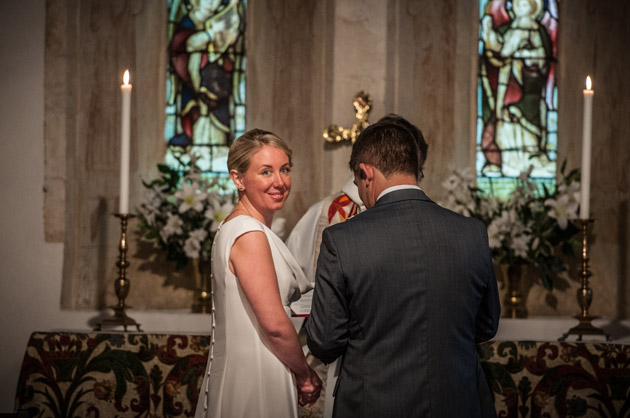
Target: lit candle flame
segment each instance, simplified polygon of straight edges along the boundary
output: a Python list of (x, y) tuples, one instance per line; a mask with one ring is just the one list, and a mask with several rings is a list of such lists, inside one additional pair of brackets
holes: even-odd
[(592, 81), (590, 76), (591, 75), (587, 76), (586, 81), (586, 88), (587, 90), (591, 90), (592, 85)]
[[(129, 70), (125, 70), (123, 77), (124, 86), (125, 85), (129, 85), (129, 80), (130, 76), (129, 74)], [(589, 82), (590, 84), (590, 81)]]

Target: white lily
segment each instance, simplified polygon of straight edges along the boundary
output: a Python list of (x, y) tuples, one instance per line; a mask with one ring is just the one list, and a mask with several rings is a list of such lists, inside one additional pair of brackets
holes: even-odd
[(197, 240), (191, 237), (186, 240), (183, 249), (185, 253), (188, 258), (195, 259), (199, 258), (199, 255), (201, 247), (201, 243)]
[(500, 199), (495, 197), (488, 197), (490, 198), (480, 200), (480, 212), (483, 216), (492, 217), (496, 213), (498, 213), (500, 205)]
[(160, 231), (160, 235), (163, 241), (166, 242), (170, 236), (177, 234), (181, 234), (183, 232), (181, 226), (182, 228), (183, 223), (182, 219), (178, 215), (174, 215), (171, 213), (167, 213), (168, 218), (164, 227)]
[(154, 227), (156, 222), (155, 221), (155, 220), (157, 213), (155, 210), (147, 207), (140, 207), (139, 210), (141, 214), (144, 218), (148, 226)]
[(449, 192), (451, 192), (458, 188), (461, 184), (461, 180), (456, 174), (452, 174), (449, 178), (442, 182), (442, 186)]
[(204, 213), (204, 217), (208, 220), (213, 221), (214, 219), (214, 208), (213, 206), (209, 206)]
[(561, 195), (567, 194), (572, 201), (578, 202), (580, 201), (581, 187), (580, 182), (574, 181), (568, 186), (564, 183), (558, 186), (558, 194)]
[(515, 211), (503, 210), (501, 214), (495, 221), (498, 227), (501, 232), (508, 232), (512, 230), (516, 217)]
[(559, 227), (564, 230), (568, 225), (568, 220), (577, 218), (578, 203), (571, 200), (568, 194), (560, 196), (557, 200), (551, 199), (545, 200), (545, 205), (551, 207), (548, 213), (549, 216), (557, 220)]
[(492, 249), (497, 249), (501, 247), (502, 241), (502, 236), (499, 224), (498, 219), (494, 219), (487, 228), (488, 232), (489, 246)]
[(183, 213), (187, 211), (191, 208), (200, 213), (203, 209), (203, 201), (207, 198), (207, 193), (200, 190), (197, 182), (193, 182), (192, 184), (186, 183), (182, 183), (182, 189), (177, 191), (175, 194), (176, 198), (182, 200), (178, 208), (179, 212)]
[(187, 257), (192, 258), (199, 258), (201, 247), (202, 242), (207, 238), (208, 232), (204, 229), (196, 229), (191, 231), (188, 238), (185, 243), (183, 249)]
[(221, 205), (218, 201), (215, 201), (214, 211), (213, 216), (213, 221), (209, 230), (213, 232), (217, 230), (221, 222), (230, 214), (234, 207), (234, 206), (231, 202), (227, 202)]
[(529, 241), (530, 243), (531, 236), (523, 234), (512, 238), (512, 241), (510, 246), (514, 253), (517, 257), (526, 258), (527, 256), (527, 252)]
[(158, 210), (165, 199), (165, 194), (162, 190), (160, 186), (154, 185), (149, 191), (149, 196), (147, 201), (145, 204), (146, 207), (156, 210)]
[(191, 231), (189, 235), (191, 239), (193, 239), (199, 241), (200, 243), (204, 241), (209, 233), (204, 229), (197, 229), (192, 231)]

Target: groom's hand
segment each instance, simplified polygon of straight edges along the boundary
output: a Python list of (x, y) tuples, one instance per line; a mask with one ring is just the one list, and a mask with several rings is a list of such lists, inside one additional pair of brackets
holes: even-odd
[(315, 402), (319, 397), (320, 393), (322, 389), (322, 382), (318, 375), (309, 367), (310, 371), (310, 378), (301, 382), (297, 382), (298, 394), (298, 403), (302, 406)]

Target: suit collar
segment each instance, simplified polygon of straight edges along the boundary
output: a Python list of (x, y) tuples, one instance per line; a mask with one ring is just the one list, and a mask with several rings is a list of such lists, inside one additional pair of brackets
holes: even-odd
[(374, 206), (379, 206), (384, 204), (388, 204), (406, 200), (420, 200), (427, 201), (431, 202), (431, 200), (422, 190), (414, 189), (404, 189), (402, 190), (398, 190), (388, 193), (377, 200)]

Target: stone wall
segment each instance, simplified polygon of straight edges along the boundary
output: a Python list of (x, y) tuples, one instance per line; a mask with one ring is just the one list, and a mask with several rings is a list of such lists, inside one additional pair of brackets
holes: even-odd
[[(474, 163), (478, 6), (468, 0), (316, 1), (248, 0), (247, 128), (260, 127), (271, 130), (288, 140), (295, 152), (292, 195), (283, 213), (289, 230), (310, 205), (337, 189), (348, 179), (349, 144), (325, 145), (320, 133), (331, 123), (349, 126), (354, 122), (353, 95), (363, 88), (375, 98), (370, 122), (390, 112), (399, 113), (420, 126), (430, 146), (422, 188), (437, 202), (443, 195), (441, 183), (452, 167), (467, 167)], [(155, 177), (155, 164), (164, 156), (163, 124), (166, 4), (152, 1), (48, 0), (46, 23), (46, 144), (45, 215), (47, 240), (65, 242), (63, 308), (73, 309), (99, 308), (112, 303), (119, 224), (111, 214), (117, 210), (120, 120), (120, 76), (125, 68), (131, 69), (133, 83), (131, 173), (131, 208), (141, 203), (144, 191), (139, 179)], [(592, 212), (597, 221), (593, 230), (591, 266), (594, 297), (591, 312), (606, 317), (629, 317), (630, 285), (628, 231), (630, 179), (625, 170), (630, 157), (628, 84), (630, 7), (622, 0), (608, 1), (576, 0), (561, 2), (558, 75), (559, 99), (559, 160), (567, 159), (569, 168), (579, 167), (581, 155), (582, 88), (586, 74), (593, 76), (595, 93), (593, 121)], [(192, 303), (191, 272), (175, 272), (162, 256), (132, 233), (130, 243), (132, 289), (127, 302), (136, 309), (186, 308)], [(529, 291), (528, 304), (530, 315), (565, 315), (577, 313), (575, 267), (551, 295), (536, 285)]]

